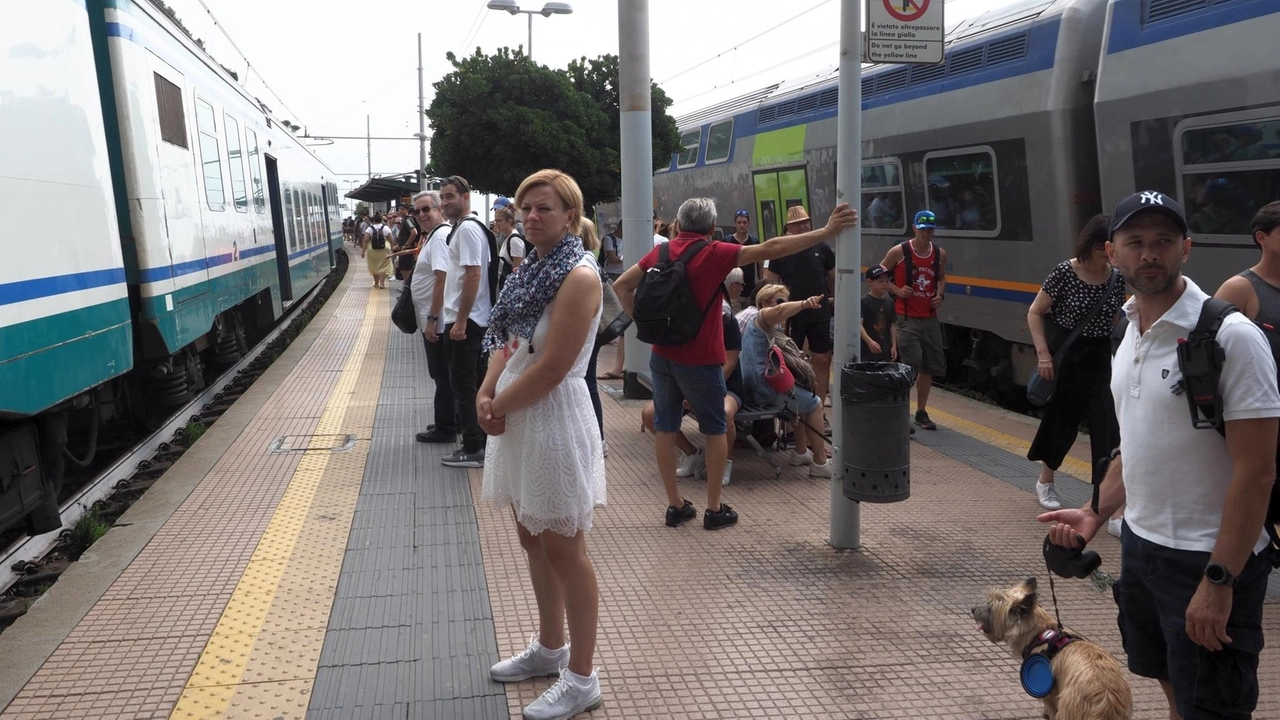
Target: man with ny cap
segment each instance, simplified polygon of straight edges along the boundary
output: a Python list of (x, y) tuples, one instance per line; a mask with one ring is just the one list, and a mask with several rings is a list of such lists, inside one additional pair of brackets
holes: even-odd
[(914, 216), (914, 238), (890, 248), (881, 264), (893, 274), (891, 291), (896, 298), (899, 361), (911, 366), (916, 371), (917, 409), (914, 420), (915, 424), (926, 430), (936, 430), (937, 426), (928, 416), (927, 404), (934, 376), (945, 375), (946, 366), (941, 327), (936, 311), (945, 298), (945, 270), (947, 266), (947, 252), (932, 242), (938, 219), (931, 210), (921, 210)]
[(1122, 308), (1130, 321), (1115, 357), (1111, 382), (1121, 439), (1099, 491), (1097, 507), (1047, 512), (1038, 519), (1052, 523), (1048, 537), (1056, 544), (1073, 548), (1091, 540), (1115, 510), (1126, 505), (1121, 535), (1121, 576), (1113, 589), (1129, 668), (1134, 674), (1159, 680), (1168, 701), (1171, 718), (1243, 720), (1251, 718), (1259, 696), (1258, 667), (1263, 641), (1262, 616), (1271, 564), (1268, 538), (1263, 525), (1274, 475), (1280, 399), (1271, 349), (1261, 330), (1241, 312), (1223, 317), (1215, 339), (1222, 352), (1218, 386), (1226, 435), (1192, 426), (1177, 349), (1198, 324), (1206, 294), (1181, 272), (1192, 247), (1185, 213), (1177, 201), (1159, 191), (1143, 191), (1123, 199), (1116, 208), (1107, 247), (1112, 265), (1122, 273), (1135, 294)]
[[(815, 378), (814, 394), (823, 401), (827, 395), (834, 342), (831, 333), (832, 305), (835, 277), (835, 253), (825, 241), (795, 253), (769, 261), (765, 266), (764, 277), (767, 281), (784, 283), (793, 298), (823, 297), (822, 304), (817, 308), (802, 310), (791, 318), (787, 327), (788, 336), (803, 350), (807, 341)], [(796, 235), (810, 232), (812, 225), (810, 218), (802, 205), (788, 207), (784, 235)]]

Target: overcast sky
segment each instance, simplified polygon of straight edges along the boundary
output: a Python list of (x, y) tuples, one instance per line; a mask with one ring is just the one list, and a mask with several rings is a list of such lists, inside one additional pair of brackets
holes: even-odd
[[(247, 76), (246, 87), (283, 118), (305, 126), (311, 135), (364, 136), (368, 113), (373, 136), (411, 137), (418, 131), (417, 32), (423, 32), (424, 87), (428, 107), (433, 94), (432, 83), (451, 70), (444, 53), (472, 53), (478, 45), (488, 54), (503, 46), (516, 47), (527, 43), (527, 16), (485, 9), (487, 0), (308, 0), (302, 3), (277, 0), (203, 0), (257, 73)], [(677, 116), (778, 81), (815, 73), (838, 63), (839, 0), (650, 0), (651, 74), (676, 102), (671, 112)], [(561, 69), (576, 57), (618, 53), (617, 0), (570, 0), (573, 14), (533, 17), (533, 58), (541, 64)], [(191, 31), (203, 40), (213, 56), (246, 79), (245, 63), (197, 0), (166, 0)], [(362, 140), (339, 140), (315, 151), (346, 183), (339, 184), (344, 191), (365, 178), (367, 144)], [(419, 150), (416, 141), (372, 141), (372, 172), (380, 175), (414, 170)], [(948, 26), (960, 18), (1014, 0), (954, 0), (946, 4)], [(803, 11), (802, 16), (734, 50), (738, 44)], [(541, 9), (544, 0), (518, 0), (523, 9)], [(283, 101), (270, 96), (258, 74)]]

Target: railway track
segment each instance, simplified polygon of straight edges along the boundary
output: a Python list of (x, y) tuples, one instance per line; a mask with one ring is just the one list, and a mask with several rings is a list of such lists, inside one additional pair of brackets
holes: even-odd
[(18, 537), (0, 552), (0, 630), (9, 625), (33, 603), (79, 555), (72, 546), (83, 552), (97, 537), (77, 537), (82, 519), (91, 514), (93, 521), (109, 525), (155, 483), (195, 439), (188, 436), (188, 429), (206, 428), (217, 420), (256, 380), (310, 320), (337, 287), (348, 266), (343, 254), (337, 270), (290, 307), (275, 328), (246, 353), (244, 358), (221, 374), (203, 393), (174, 413), (165, 424), (119, 455), (60, 504), (62, 529), (39, 535)]

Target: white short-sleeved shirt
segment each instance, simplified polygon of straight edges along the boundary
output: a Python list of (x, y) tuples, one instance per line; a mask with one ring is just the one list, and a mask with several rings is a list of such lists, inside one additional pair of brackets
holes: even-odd
[(526, 241), (520, 233), (514, 233), (502, 237), (498, 241), (499, 257), (514, 265), (514, 259), (519, 258), (523, 259), (526, 255)]
[[(420, 248), (410, 286), (416, 315), (419, 328), (427, 328), (429, 323), (428, 318), (436, 281), (435, 271), (448, 272), (449, 254), (446, 239), (451, 228), (448, 224), (443, 224), (430, 235)], [(437, 320), (435, 332), (440, 333), (444, 331), (443, 307), (440, 316)]]
[(447, 325), (457, 322), (461, 301), (464, 267), (480, 267), (480, 281), (470, 314), (469, 319), (482, 327), (488, 327), (492, 308), (488, 275), (491, 256), (487, 236), (477, 223), (463, 220), (456, 228), (448, 246), (449, 262), (446, 278), (444, 320)]
[[(1193, 428), (1186, 396), (1174, 391), (1182, 377), (1175, 349), (1197, 324), (1202, 303), (1208, 296), (1188, 278), (1185, 291), (1176, 303), (1144, 333), (1139, 335), (1137, 302), (1131, 298), (1123, 308), (1130, 322), (1113, 363), (1112, 388), (1120, 431), (1126, 495), (1125, 521), (1136, 535), (1159, 545), (1180, 550), (1211, 552), (1216, 545), (1226, 496), (1232, 477), (1232, 464), (1225, 440), (1216, 430)], [(1246, 316), (1236, 312), (1225, 319), (1217, 337), (1226, 357), (1220, 378), (1224, 421), (1280, 417), (1280, 393), (1277, 389), (1277, 369), (1265, 336)], [(1269, 541), (1262, 527), (1253, 552), (1258, 553)]]
[(654, 234), (653, 239), (653, 247), (657, 247), (660, 245), (669, 241), (669, 238), (663, 236), (658, 234)]

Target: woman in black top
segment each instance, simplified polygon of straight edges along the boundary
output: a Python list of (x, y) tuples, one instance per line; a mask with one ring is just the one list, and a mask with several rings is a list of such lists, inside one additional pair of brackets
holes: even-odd
[[(1039, 374), (1046, 379), (1057, 378), (1056, 391), (1046, 409), (1027, 457), (1043, 464), (1036, 490), (1041, 507), (1052, 510), (1062, 507), (1053, 483), (1055, 473), (1076, 440), (1081, 419), (1088, 419), (1094, 484), (1100, 482), (1099, 471), (1103, 461), (1119, 443), (1119, 430), (1110, 387), (1111, 371), (1110, 335), (1124, 300), (1124, 281), (1111, 283), (1112, 270), (1105, 249), (1110, 218), (1100, 214), (1091, 219), (1080, 232), (1074, 258), (1059, 263), (1049, 275), (1028, 311), (1028, 325), (1036, 348)], [(1101, 297), (1103, 305), (1055, 368), (1053, 355), (1073, 329), (1088, 316)]]

